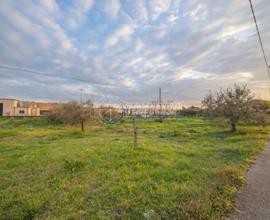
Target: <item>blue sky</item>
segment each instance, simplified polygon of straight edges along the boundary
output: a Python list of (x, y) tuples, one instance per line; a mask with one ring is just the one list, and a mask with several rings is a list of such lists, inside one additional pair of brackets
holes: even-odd
[[(215, 1), (209, 0), (81, 0), (74, 1), (56, 0), (48, 0), (32, 1), (28, 0), (16, 1), (0, 1), (0, 65), (12, 66), (51, 74), (52, 77), (0, 69), (0, 96), (29, 100), (58, 101), (66, 101), (72, 99), (78, 99), (82, 87), (85, 99), (93, 97), (98, 102), (104, 103), (135, 102), (146, 102), (156, 100), (159, 86), (163, 89), (165, 100), (188, 102), (199, 102), (208, 90), (230, 86), (234, 83), (246, 83), (258, 97), (267, 98), (269, 85), (266, 69), (262, 58), (248, 1), (224, 0)], [(270, 0), (253, 0), (255, 9), (267, 55), (270, 59)], [(86, 82), (64, 79), (56, 76), (62, 76), (82, 79)], [(89, 84), (94, 81), (99, 84)]]

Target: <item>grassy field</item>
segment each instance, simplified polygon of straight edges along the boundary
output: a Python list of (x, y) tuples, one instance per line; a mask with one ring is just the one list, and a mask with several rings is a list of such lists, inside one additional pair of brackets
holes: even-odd
[(253, 125), (239, 127), (239, 132), (234, 134), (227, 132), (228, 128), (221, 123), (215, 125), (201, 118), (183, 118), (176, 121), (167, 121), (160, 123), (143, 120), (138, 123), (139, 130), (138, 149), (133, 149), (132, 122), (127, 119), (123, 124), (106, 124), (96, 126), (82, 134), (78, 128), (61, 125), (55, 125), (48, 123), (46, 119), (32, 118), (10, 119), (0, 118), (0, 219), (141, 219), (221, 219), (232, 209), (232, 199), (237, 187), (243, 183), (243, 176), (249, 164), (254, 160), (254, 156), (263, 148), (269, 130)]

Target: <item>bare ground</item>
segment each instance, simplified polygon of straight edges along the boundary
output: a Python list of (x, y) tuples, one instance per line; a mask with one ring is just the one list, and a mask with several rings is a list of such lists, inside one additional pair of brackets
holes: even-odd
[(238, 211), (232, 215), (231, 220), (270, 220), (270, 142), (267, 142), (264, 150), (259, 156), (256, 162), (250, 169), (247, 174), (246, 179), (246, 185), (241, 189), (236, 197), (236, 207)]

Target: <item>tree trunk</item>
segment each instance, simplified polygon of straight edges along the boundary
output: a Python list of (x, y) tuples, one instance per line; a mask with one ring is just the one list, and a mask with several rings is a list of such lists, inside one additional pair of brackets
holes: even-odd
[(84, 123), (85, 122), (81, 121), (81, 131), (84, 132)]
[(231, 123), (231, 132), (236, 132), (237, 128), (236, 130), (236, 124), (235, 123)]
[(137, 119), (133, 118), (133, 122), (134, 136), (134, 148), (137, 148), (137, 127), (136, 120)]

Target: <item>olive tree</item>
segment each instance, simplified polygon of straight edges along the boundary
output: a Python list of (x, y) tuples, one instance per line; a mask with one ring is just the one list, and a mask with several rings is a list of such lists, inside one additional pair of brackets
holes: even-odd
[(79, 103), (75, 101), (71, 101), (69, 102), (61, 105), (56, 108), (51, 112), (49, 116), (49, 120), (56, 122), (58, 122), (73, 125), (79, 125), (81, 126), (81, 130), (84, 131), (85, 123), (86, 123), (95, 119), (94, 111), (92, 102), (89, 102), (89, 101), (84, 104)]
[(244, 120), (245, 121), (249, 120), (253, 113), (253, 111), (251, 103), (253, 99), (253, 96), (249, 90), (246, 85), (239, 85), (235, 84), (234, 87), (225, 89), (226, 90), (220, 89), (219, 91), (211, 92), (207, 95), (205, 97), (202, 103), (205, 107), (207, 112), (209, 112), (215, 116), (219, 116), (227, 118), (230, 122), (231, 126), (231, 131), (234, 132), (237, 130), (237, 125), (240, 120)]

